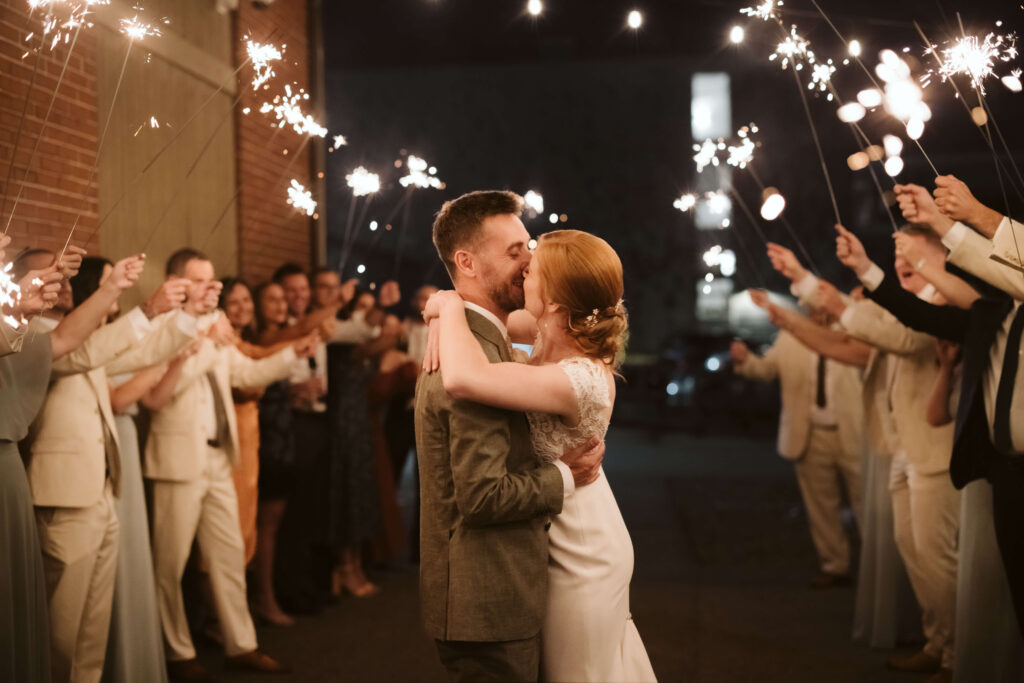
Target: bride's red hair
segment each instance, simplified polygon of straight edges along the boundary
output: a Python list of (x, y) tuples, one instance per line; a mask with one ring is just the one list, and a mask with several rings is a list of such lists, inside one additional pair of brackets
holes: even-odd
[(540, 236), (536, 250), (541, 285), (545, 299), (566, 308), (568, 315), (568, 331), (584, 354), (617, 368), (625, 347), (628, 324), (627, 312), (622, 301), (623, 291), (623, 275), (621, 262), (616, 253), (605, 240), (585, 232), (574, 230), (559, 230)]

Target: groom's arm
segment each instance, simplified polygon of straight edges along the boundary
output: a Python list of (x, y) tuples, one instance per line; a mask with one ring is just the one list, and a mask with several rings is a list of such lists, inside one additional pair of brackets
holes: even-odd
[(511, 430), (506, 411), (463, 400), (454, 400), (448, 408), (451, 466), (456, 504), (467, 526), (487, 526), (531, 519), (540, 516), (560, 513), (567, 485), (559, 468), (552, 464), (544, 464), (526, 472), (508, 472), (507, 460), (511, 447)]

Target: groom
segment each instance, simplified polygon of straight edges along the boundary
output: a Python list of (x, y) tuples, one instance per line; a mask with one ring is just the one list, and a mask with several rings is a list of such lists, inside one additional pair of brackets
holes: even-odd
[[(421, 491), (421, 600), (426, 632), (436, 640), (440, 658), (453, 681), (536, 681), (539, 673), (540, 632), (547, 601), (548, 517), (561, 512), (564, 496), (593, 479), (605, 449), (596, 439), (552, 464), (541, 464), (532, 450), (526, 415), (452, 398), (444, 389), (440, 372), (421, 376), (417, 390), (415, 417)], [(524, 306), (524, 273), (530, 261), (529, 235), (520, 219), (524, 200), (512, 192), (472, 192), (444, 204), (433, 223), (433, 241), (458, 293), (465, 299), (468, 324), (491, 362), (512, 361), (506, 325), (510, 313)]]

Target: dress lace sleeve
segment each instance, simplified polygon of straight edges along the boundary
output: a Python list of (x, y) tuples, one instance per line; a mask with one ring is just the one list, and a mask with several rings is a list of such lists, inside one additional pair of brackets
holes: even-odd
[(563, 360), (558, 363), (570, 380), (579, 406), (580, 419), (579, 430), (591, 432), (594, 425), (599, 425), (603, 420), (604, 411), (608, 408), (610, 400), (608, 387), (604, 368), (596, 361), (582, 357), (576, 357)]

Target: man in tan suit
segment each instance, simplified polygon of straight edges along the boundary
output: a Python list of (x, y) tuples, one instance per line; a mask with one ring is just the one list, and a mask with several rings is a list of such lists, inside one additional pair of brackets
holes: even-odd
[(812, 537), (819, 559), (820, 573), (812, 582), (813, 587), (824, 588), (849, 582), (850, 545), (842, 525), (840, 478), (845, 482), (846, 492), (859, 524), (861, 517), (862, 486), (861, 473), (863, 440), (861, 398), (862, 388), (858, 368), (831, 360), (810, 350), (784, 329), (763, 357), (754, 354), (741, 342), (734, 342), (731, 350), (735, 371), (742, 376), (761, 381), (780, 380), (781, 406), (777, 449), (782, 457), (793, 461), (807, 514)]
[[(953, 659), (960, 495), (948, 475), (953, 441), (953, 424), (933, 428), (925, 419), (929, 387), (933, 387), (939, 368), (935, 338), (905, 326), (878, 304), (867, 300), (848, 306), (833, 297), (826, 303), (849, 334), (889, 354), (893, 366), (889, 397), (896, 440), (890, 484), (893, 502), (895, 538), (923, 614), (923, 627), (927, 641), (923, 651), (908, 658), (893, 657), (889, 664), (897, 669), (922, 672), (952, 671)], [(946, 252), (936, 235), (927, 228), (910, 224), (900, 230), (916, 242), (925, 263), (910, 264), (898, 253), (894, 264), (901, 286), (925, 301), (933, 302), (935, 289), (915, 272), (925, 265), (944, 270)], [(837, 254), (842, 262), (853, 270), (867, 290), (875, 290), (885, 276), (882, 270), (871, 262), (858, 239), (840, 226)]]
[[(532, 450), (526, 415), (452, 398), (444, 389), (441, 372), (420, 377), (416, 401), (416, 436), (421, 486), (421, 603), (426, 632), (436, 640), (439, 656), (453, 681), (536, 681), (539, 674), (539, 636), (547, 599), (548, 517), (561, 511), (564, 495), (591, 480), (603, 454), (603, 444), (590, 444), (553, 464), (541, 464)], [(509, 313), (524, 306), (523, 274), (531, 258), (527, 245), (530, 238), (521, 221), (522, 198), (510, 192), (474, 192), (444, 204), (434, 224), (433, 240), (459, 294), (466, 300), (468, 323), (491, 363), (512, 361), (506, 326)]]
[[(152, 536), (159, 611), (167, 648), (169, 673), (174, 680), (208, 680), (209, 674), (197, 661), (184, 608), (180, 581), (195, 538), (207, 564), (223, 635), (228, 667), (280, 673), (288, 668), (257, 649), (256, 635), (246, 598), (244, 547), (238, 517), (238, 506), (231, 471), (238, 459), (238, 435), (230, 388), (261, 387), (288, 376), (298, 354), (291, 347), (261, 361), (250, 360), (232, 345), (218, 346), (211, 338), (204, 338), (187, 361), (168, 372), (144, 402), (154, 412), (144, 455), (144, 475), (152, 481)], [(202, 253), (187, 249), (177, 252), (168, 260), (167, 277), (187, 277), (197, 288), (214, 281), (213, 265)]]
[[(113, 499), (118, 493), (120, 470), (119, 442), (109, 398), (108, 371), (116, 374), (135, 371), (166, 359), (195, 338), (197, 318), (182, 311), (154, 320), (150, 319), (176, 308), (184, 297), (184, 284), (166, 283), (145, 304), (92, 333), (81, 347), (54, 362), (48, 395), (22, 447), (29, 452), (27, 475), (34, 502), (46, 577), (50, 615), (53, 681), (99, 681), (103, 670), (115, 578), (119, 525)], [(131, 282), (124, 271), (127, 260), (116, 265), (93, 297), (114, 302)], [(49, 318), (39, 322), (45, 326), (56, 325), (59, 319)]]

